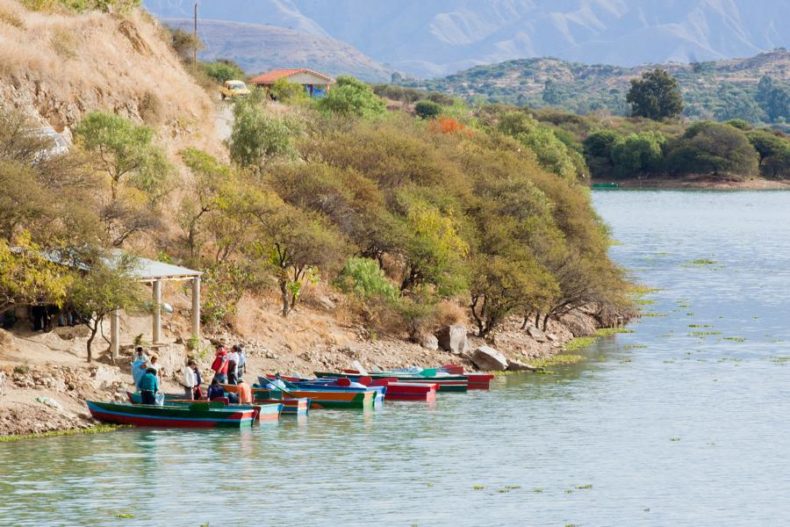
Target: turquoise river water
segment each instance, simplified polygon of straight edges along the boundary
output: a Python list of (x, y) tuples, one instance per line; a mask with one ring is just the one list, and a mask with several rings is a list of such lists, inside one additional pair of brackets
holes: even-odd
[(392, 403), (373, 413), (314, 411), (306, 421), (288, 420), (243, 431), (126, 430), (113, 433), (0, 444), (0, 525), (5, 526), (237, 526), (331, 525), (456, 526), (790, 526), (790, 274), (790, 192), (690, 192), (606, 191), (594, 193), (594, 203), (618, 242), (611, 253), (639, 282), (656, 289), (645, 297), (646, 317), (630, 325), (633, 332), (603, 339), (583, 352), (588, 360), (547, 374), (498, 377), (491, 391), (441, 395), (435, 405)]

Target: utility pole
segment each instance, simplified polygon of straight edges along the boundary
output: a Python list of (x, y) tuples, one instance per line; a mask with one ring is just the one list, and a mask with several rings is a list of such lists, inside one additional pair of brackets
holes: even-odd
[(194, 18), (193, 41), (193, 66), (197, 66), (198, 37), (197, 32), (198, 8), (198, 2), (196, 1), (194, 5)]

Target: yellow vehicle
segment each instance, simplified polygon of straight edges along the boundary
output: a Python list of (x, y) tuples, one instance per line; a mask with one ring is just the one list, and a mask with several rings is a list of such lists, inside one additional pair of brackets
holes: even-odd
[(243, 96), (247, 96), (251, 93), (249, 89), (243, 81), (237, 80), (227, 80), (220, 89), (220, 93), (222, 100)]

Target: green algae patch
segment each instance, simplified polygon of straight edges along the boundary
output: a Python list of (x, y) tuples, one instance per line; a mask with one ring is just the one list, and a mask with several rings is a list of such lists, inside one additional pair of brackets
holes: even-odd
[(534, 360), (531, 363), (532, 366), (543, 369), (554, 366), (573, 365), (582, 362), (585, 358), (584, 356), (576, 354), (561, 353), (556, 355), (551, 356)]
[(709, 336), (714, 336), (719, 335), (722, 333), (719, 331), (691, 331), (688, 336), (703, 338)]
[(727, 341), (738, 343), (744, 343), (746, 339), (743, 337), (735, 336), (731, 336), (729, 337), (723, 337), (722, 340)]
[(32, 439), (37, 439), (78, 435), (87, 435), (111, 432), (126, 428), (131, 428), (128, 426), (106, 425), (97, 425), (89, 428), (81, 429), (59, 430), (41, 433), (16, 435), (0, 436), (0, 443), (8, 443)]

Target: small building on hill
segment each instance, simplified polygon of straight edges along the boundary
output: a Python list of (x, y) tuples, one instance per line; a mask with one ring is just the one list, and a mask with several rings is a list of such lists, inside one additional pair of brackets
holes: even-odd
[(268, 90), (279, 80), (284, 79), (289, 82), (302, 85), (310, 97), (323, 97), (329, 90), (334, 81), (333, 77), (305, 68), (298, 69), (279, 69), (263, 73), (250, 80), (250, 83)]

